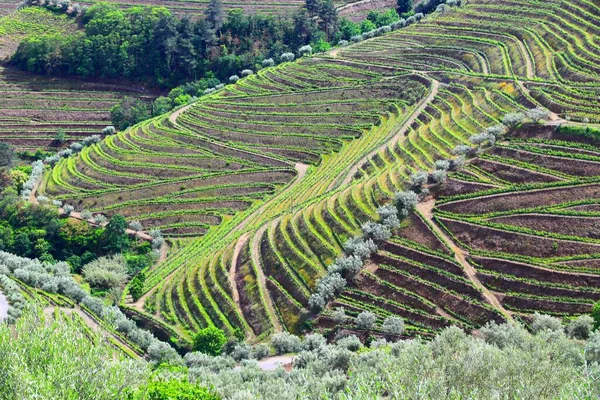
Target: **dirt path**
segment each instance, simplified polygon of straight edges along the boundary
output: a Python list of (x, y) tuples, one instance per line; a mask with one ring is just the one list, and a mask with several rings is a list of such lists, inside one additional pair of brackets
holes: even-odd
[(180, 108), (173, 112), (169, 115), (169, 120), (174, 126), (178, 126), (177, 119), (182, 113), (183, 113), (192, 107), (196, 102), (192, 102), (192, 103), (186, 105)]
[(256, 267), (257, 275), (257, 279), (260, 287), (259, 290), (264, 294), (264, 298), (267, 310), (273, 323), (274, 332), (282, 332), (282, 327), (279, 321), (277, 314), (273, 305), (271, 297), (266, 284), (266, 278), (264, 274), (260, 257), (260, 240), (270, 224), (275, 224), (279, 219), (278, 217), (272, 221), (263, 225), (262, 227), (258, 229), (251, 239), (250, 246), (251, 244), (251, 257), (252, 261)]
[(239, 293), (237, 288), (236, 279), (236, 269), (238, 262), (240, 254), (246, 244), (249, 237), (251, 233), (246, 233), (239, 238), (236, 244), (232, 258), (231, 265), (229, 271), (229, 280), (231, 285), (233, 298), (234, 302), (240, 307), (239, 300)]
[[(340, 186), (350, 184), (360, 168), (370, 159), (389, 146), (396, 146), (401, 139), (404, 138), (405, 133), (437, 95), (439, 90), (440, 82), (436, 80), (432, 79), (431, 89), (429, 95), (421, 101), (415, 110), (411, 114), (408, 119), (405, 120), (392, 137), (392, 138), (381, 145), (355, 163), (348, 172), (345, 177)], [(328, 190), (333, 190), (339, 180), (337, 179), (329, 186)]]
[(130, 347), (130, 345), (118, 336), (108, 331), (101, 326), (96, 319), (89, 314), (78, 306), (74, 308), (69, 308), (53, 306), (54, 307), (46, 307), (43, 311), (45, 315), (52, 318), (55, 311), (57, 309), (66, 314), (71, 315), (76, 312), (78, 315), (91, 330), (97, 333), (103, 333), (111, 336), (114, 340), (119, 342), (122, 346), (128, 349), (132, 354), (136, 354), (139, 356), (141, 356), (137, 351)]
[(512, 316), (501, 304), (497, 297), (483, 285), (477, 277), (476, 271), (466, 259), (467, 253), (456, 245), (452, 239), (437, 225), (433, 219), (433, 209), (435, 206), (435, 200), (431, 200), (426, 202), (422, 202), (417, 205), (417, 210), (430, 224), (438, 237), (442, 238), (445, 245), (455, 254), (455, 258), (460, 264), (462, 266), (467, 278), (471, 281), (475, 288), (479, 289), (486, 300), (490, 304), (499, 311), (509, 321), (513, 321)]
[(276, 369), (281, 366), (286, 370), (291, 369), (295, 357), (290, 355), (284, 355), (278, 356), (268, 357), (264, 359), (258, 361), (258, 365), (261, 370), (266, 371), (271, 371)]

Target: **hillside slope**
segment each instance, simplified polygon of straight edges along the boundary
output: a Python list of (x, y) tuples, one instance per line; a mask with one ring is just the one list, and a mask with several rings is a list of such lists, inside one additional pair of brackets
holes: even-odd
[[(125, 214), (176, 238), (168, 259), (148, 272), (144, 305), (146, 316), (174, 326), (184, 338), (201, 327), (214, 324), (230, 332), (239, 327), (253, 338), (283, 327), (298, 329), (306, 310), (308, 296), (328, 263), (341, 253), (341, 243), (358, 232), (361, 223), (376, 217), (376, 206), (391, 196), (416, 169), (431, 170), (436, 159), (451, 157), (455, 145), (468, 144), (470, 136), (498, 123), (504, 114), (543, 105), (555, 113), (554, 117), (597, 121), (600, 85), (599, 7), (590, 1), (474, 0), (461, 7), (426, 17), (421, 23), (322, 55), (262, 70), (169, 116), (153, 119), (86, 149), (75, 158), (63, 159), (45, 179), (40, 192), (93, 211)], [(508, 308), (524, 316), (538, 309), (553, 311), (535, 299), (519, 305), (495, 292), (511, 292), (492, 280), (489, 262), (482, 273), (477, 268), (481, 261), (465, 253), (455, 258), (450, 249), (482, 248), (461, 235), (462, 221), (482, 223), (441, 210), (432, 233), (415, 235), (430, 241), (422, 245), (397, 237), (378, 254), (377, 268), (369, 268), (338, 302), (355, 313), (365, 308), (382, 317), (392, 312), (406, 317), (410, 333), (427, 334), (452, 322), (472, 328), (490, 319), (504, 319)], [(537, 165), (528, 152), (499, 149), (507, 164), (544, 174), (546, 181), (573, 185), (578, 175), (570, 171), (554, 172), (552, 165)], [(460, 179), (480, 188), (514, 191), (524, 182), (495, 177), (477, 164), (464, 172)], [(594, 258), (594, 243), (557, 256), (544, 253), (524, 255), (549, 270), (568, 260), (556, 257)], [(561, 308), (567, 313), (586, 312), (593, 296), (586, 296), (582, 307)], [(444, 228), (455, 243), (439, 243), (438, 232)], [(568, 235), (529, 229), (526, 236)], [(425, 232), (431, 229), (429, 216), (415, 221)], [(507, 257), (503, 245), (493, 249), (495, 256)], [(585, 290), (596, 292), (598, 286), (591, 277)], [(592, 147), (584, 158), (596, 159), (597, 149)], [(532, 251), (543, 250), (532, 242)], [(536, 285), (545, 279), (535, 275)], [(592, 169), (588, 179), (597, 179)], [(591, 267), (584, 273), (594, 275)]]

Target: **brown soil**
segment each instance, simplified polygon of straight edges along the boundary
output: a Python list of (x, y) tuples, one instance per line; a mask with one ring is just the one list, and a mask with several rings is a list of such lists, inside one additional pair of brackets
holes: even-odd
[(479, 159), (472, 162), (472, 164), (493, 175), (497, 178), (502, 180), (516, 184), (533, 183), (542, 183), (559, 181), (560, 179), (548, 174), (537, 173), (532, 171), (514, 166), (493, 161)]
[(532, 299), (506, 295), (502, 301), (508, 308), (526, 311), (536, 310), (543, 313), (558, 314), (567, 314), (571, 315), (576, 314), (585, 314), (590, 312), (592, 308), (592, 304), (572, 303), (563, 302), (541, 299)]
[(449, 178), (442, 186), (438, 191), (438, 195), (444, 197), (448, 197), (463, 194), (472, 193), (485, 190), (493, 189), (496, 186), (480, 183), (470, 182), (458, 180), (459, 179)]
[(527, 256), (545, 258), (560, 256), (572, 256), (582, 254), (593, 254), (600, 253), (600, 245), (589, 244), (575, 241), (553, 239), (518, 233), (509, 232), (458, 221), (441, 218), (439, 219), (454, 235), (457, 239), (465, 245), (474, 249), (523, 255)]
[(415, 242), (434, 250), (448, 253), (447, 249), (431, 231), (429, 228), (416, 213), (412, 213), (407, 220), (409, 224), (408, 226), (400, 230), (399, 236)]
[(588, 238), (600, 239), (600, 217), (589, 217), (562, 216), (542, 214), (520, 214), (511, 216), (492, 218), (491, 221), (493, 222), (517, 226), (521, 227), (573, 236), (578, 236)]
[(507, 211), (524, 208), (536, 207), (540, 205), (545, 205), (547, 206), (560, 204), (571, 201), (582, 200), (594, 198), (600, 198), (600, 184), (588, 184), (575, 186), (533, 190), (521, 192), (505, 193), (458, 201), (443, 204), (437, 207), (443, 210), (455, 213), (476, 214), (483, 214), (491, 212)]

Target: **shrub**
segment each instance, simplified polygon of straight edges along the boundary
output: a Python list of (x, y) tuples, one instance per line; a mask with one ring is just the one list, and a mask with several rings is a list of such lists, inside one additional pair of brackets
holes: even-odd
[(85, 265), (82, 269), (82, 274), (85, 281), (95, 288), (105, 290), (124, 286), (128, 278), (127, 269), (124, 258), (119, 255), (117, 256), (101, 257)]
[(259, 360), (260, 360), (269, 356), (270, 354), (270, 348), (267, 344), (262, 343), (257, 345), (253, 348), (252, 354), (252, 358)]
[(445, 182), (447, 178), (447, 174), (446, 171), (442, 170), (435, 170), (429, 175), (428, 180), (437, 185), (441, 184)]
[(227, 337), (223, 331), (216, 327), (212, 326), (203, 329), (198, 332), (194, 338), (193, 345), (193, 350), (209, 355), (214, 356), (220, 355), (223, 347), (227, 341)]
[(337, 340), (336, 342), (336, 346), (355, 352), (361, 349), (362, 348), (362, 344), (358, 337), (354, 335), (351, 335)]
[(95, 214), (93, 218), (94, 223), (98, 225), (102, 225), (107, 222), (107, 217), (101, 214)]
[(262, 66), (266, 68), (267, 67), (271, 67), (275, 65), (275, 60), (274, 62), (273, 58), (269, 58), (264, 60), (263, 59)]
[(525, 114), (518, 112), (514, 113), (509, 113), (504, 116), (501, 122), (509, 128), (512, 129), (521, 124), (525, 118)]
[(191, 383), (185, 380), (180, 380), (173, 379), (165, 381), (153, 381), (148, 385), (147, 394), (147, 400), (219, 400), (222, 398), (213, 392), (213, 390), (200, 386), (196, 383)]
[(534, 333), (538, 333), (545, 330), (556, 331), (562, 331), (563, 329), (562, 323), (560, 319), (547, 315), (540, 314), (536, 312), (534, 315), (532, 323), (531, 328)]
[(235, 82), (239, 81), (240, 77), (238, 75), (234, 75), (230, 77), (229, 80), (230, 83), (237, 83)]
[(303, 346), (303, 350), (308, 351), (317, 350), (325, 346), (327, 342), (324, 336), (318, 333), (313, 333), (305, 336)]
[(341, 40), (338, 42), (338, 46), (343, 47), (348, 45), (350, 43), (346, 40)]
[(80, 214), (83, 219), (85, 220), (89, 220), (91, 219), (93, 215), (90, 211), (84, 210), (80, 213)]
[(468, 155), (472, 150), (471, 146), (465, 145), (457, 145), (453, 150), (453, 154), (457, 155), (462, 156)]
[(372, 313), (368, 311), (364, 311), (359, 314), (358, 315), (355, 320), (355, 324), (358, 329), (367, 330), (371, 330), (375, 324), (376, 318), (375, 314)]
[[(370, 221), (361, 225), (362, 234), (365, 239), (371, 239), (377, 243), (382, 242), (388, 240), (391, 236), (391, 232), (387, 226), (374, 222)], [(370, 248), (370, 250), (377, 251), (377, 246)]]
[(136, 232), (138, 232), (142, 230), (143, 228), (142, 224), (138, 221), (136, 220), (129, 222), (129, 228)]
[(281, 55), (280, 58), (282, 62), (290, 62), (294, 61), (295, 57), (295, 55), (294, 54), (290, 52), (286, 52)]
[(338, 307), (331, 313), (331, 317), (334, 322), (339, 325), (342, 324), (346, 322), (348, 318), (343, 307)]
[(526, 112), (526, 117), (532, 120), (533, 120), (534, 123), (538, 123), (540, 120), (545, 119), (549, 119), (550, 115), (549, 111), (541, 107), (538, 107), (531, 109)]
[(581, 315), (570, 323), (567, 328), (567, 332), (569, 336), (575, 339), (583, 340), (588, 339), (593, 328), (593, 324), (594, 322), (593, 318), (587, 315)]
[(452, 171), (458, 171), (465, 167), (464, 166), (466, 161), (464, 156), (461, 156), (454, 159), (450, 160), (450, 165), (449, 169)]
[(313, 51), (313, 50), (312, 46), (309, 45), (305, 45), (305, 46), (300, 47), (298, 51), (301, 56), (307, 55), (311, 55)]
[(385, 319), (382, 324), (382, 331), (387, 334), (396, 336), (400, 335), (404, 332), (405, 326), (404, 321), (401, 317), (395, 316), (390, 316)]
[(102, 130), (102, 134), (105, 135), (112, 135), (116, 133), (116, 130), (114, 126), (107, 126)]
[(178, 365), (183, 363), (182, 359), (176, 351), (169, 345), (163, 342), (156, 340), (149, 345), (147, 349), (147, 354), (150, 361), (155, 364), (163, 364)]
[(498, 124), (493, 126), (486, 129), (485, 132), (486, 133), (490, 135), (492, 135), (496, 138), (498, 138), (502, 136), (506, 133), (506, 127), (502, 124)]
[(243, 360), (246, 360), (251, 358), (251, 350), (250, 346), (244, 343), (238, 343), (234, 348), (231, 354), (231, 356), (234, 360), (239, 362)]
[(245, 69), (241, 71), (241, 75), (244, 77), (246, 77), (254, 74), (254, 72), (250, 69)]
[(497, 325), (494, 321), (490, 321), (479, 330), (485, 341), (502, 349), (506, 347), (513, 346), (520, 347), (528, 340), (528, 332), (521, 325), (511, 324), (505, 324)]
[(70, 216), (73, 211), (74, 211), (74, 207), (70, 205), (67, 204), (63, 206), (63, 211), (66, 216)]
[(427, 183), (428, 175), (425, 171), (419, 171), (413, 173), (410, 177), (410, 182), (413, 188), (419, 188), (423, 186), (423, 185)]
[(297, 352), (301, 350), (302, 346), (300, 339), (298, 337), (287, 332), (281, 332), (272, 336), (271, 340), (271, 344), (278, 355)]
[(446, 171), (450, 169), (450, 161), (448, 160), (439, 160), (435, 161), (435, 169), (438, 170)]
[(361, 35), (355, 35), (350, 38), (350, 41), (354, 43), (357, 43), (363, 40), (363, 36)]
[(407, 217), (410, 212), (414, 211), (418, 202), (418, 195), (412, 191), (399, 191), (394, 194), (393, 202), (398, 210), (399, 216), (403, 218)]

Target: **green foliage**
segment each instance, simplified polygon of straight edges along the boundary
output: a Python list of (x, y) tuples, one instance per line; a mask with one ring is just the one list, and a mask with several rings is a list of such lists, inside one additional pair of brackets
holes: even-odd
[(183, 380), (169, 380), (167, 381), (159, 381), (151, 382), (148, 386), (148, 400), (217, 400), (221, 399), (214, 391)]
[(390, 26), (395, 22), (399, 20), (398, 13), (393, 9), (383, 11), (377, 11), (373, 10), (368, 13), (367, 19), (375, 24), (377, 28), (384, 26)]
[(150, 118), (151, 114), (150, 106), (144, 101), (131, 97), (125, 96), (121, 101), (111, 108), (111, 118), (112, 122), (118, 129), (123, 130), (130, 126)]
[(135, 302), (136, 301), (143, 296), (144, 292), (144, 287), (146, 276), (144, 272), (140, 272), (132, 279), (129, 285), (129, 291)]
[(60, 320), (51, 321), (41, 312), (26, 311), (14, 326), (0, 323), (0, 364), (2, 368), (0, 375), (0, 398), (6, 400), (35, 399), (70, 399), (93, 400), (126, 398), (148, 379), (149, 370), (143, 361), (125, 360), (115, 352), (112, 346), (90, 329), (86, 329), (76, 322), (67, 323)]
[(58, 129), (58, 130), (54, 138), (54, 140), (58, 145), (63, 144), (66, 142), (67, 138), (67, 136), (64, 129)]
[(127, 222), (123, 216), (117, 214), (112, 217), (111, 218), (103, 233), (103, 237), (102, 237), (105, 248), (108, 253), (120, 253), (127, 249), (129, 243), (126, 231), (128, 225)]
[(8, 144), (4, 142), (0, 142), (0, 167), (8, 167), (12, 165), (15, 155), (13, 147)]
[(413, 8), (413, 0), (397, 0), (397, 13), (399, 14), (403, 14), (411, 12)]
[(600, 302), (596, 302), (593, 306), (590, 314), (594, 321), (593, 328), (593, 330), (597, 330), (600, 326)]
[(221, 354), (222, 349), (227, 341), (227, 337), (223, 331), (216, 327), (212, 326), (203, 329), (198, 332), (194, 338), (193, 349), (202, 353), (214, 356)]
[(82, 273), (85, 280), (92, 288), (100, 290), (108, 290), (116, 288), (123, 287), (128, 278), (127, 269), (123, 256), (101, 257), (84, 266), (82, 269)]

